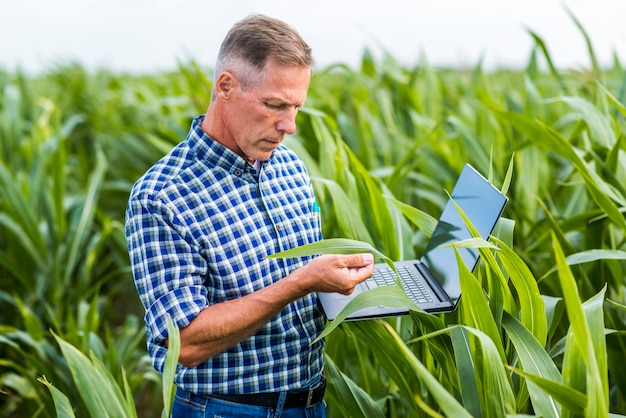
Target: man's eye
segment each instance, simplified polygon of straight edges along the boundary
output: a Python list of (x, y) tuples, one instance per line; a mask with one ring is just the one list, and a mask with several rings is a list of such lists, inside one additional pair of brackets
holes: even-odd
[(296, 112), (302, 107), (297, 105), (291, 105), (287, 103), (283, 103), (277, 104), (268, 102), (264, 102), (264, 105), (268, 108), (272, 110), (279, 111), (284, 111), (292, 107), (292, 106), (295, 108)]
[(276, 110), (281, 110), (286, 107), (285, 106), (284, 104), (274, 104), (266, 102), (265, 103), (265, 104), (268, 108)]

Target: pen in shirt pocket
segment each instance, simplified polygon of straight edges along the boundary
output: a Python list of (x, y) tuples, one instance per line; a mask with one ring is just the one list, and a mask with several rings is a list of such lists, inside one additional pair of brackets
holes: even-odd
[(320, 233), (322, 232), (321, 217), (321, 210), (319, 205), (317, 201), (314, 201), (311, 208), (312, 214), (312, 219), (319, 228)]

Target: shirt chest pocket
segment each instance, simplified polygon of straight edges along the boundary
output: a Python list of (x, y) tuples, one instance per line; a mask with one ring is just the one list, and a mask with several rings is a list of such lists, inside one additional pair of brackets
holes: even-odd
[(275, 227), (280, 243), (280, 247), (284, 250), (293, 248), (321, 240), (321, 225), (319, 212), (309, 212), (295, 217), (289, 218), (276, 223)]

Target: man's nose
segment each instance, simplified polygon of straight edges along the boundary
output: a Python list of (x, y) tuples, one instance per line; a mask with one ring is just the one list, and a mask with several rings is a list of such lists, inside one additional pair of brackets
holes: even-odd
[(298, 107), (290, 107), (281, 112), (281, 115), (276, 125), (276, 129), (285, 133), (286, 134), (291, 134), (295, 133), (296, 129), (296, 118), (298, 111)]

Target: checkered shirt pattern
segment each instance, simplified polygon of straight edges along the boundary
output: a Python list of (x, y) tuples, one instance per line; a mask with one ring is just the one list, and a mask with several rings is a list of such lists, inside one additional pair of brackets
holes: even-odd
[[(293, 152), (281, 145), (261, 167), (260, 174), (241, 157), (206, 135), (200, 127), (203, 116), (198, 116), (193, 122), (187, 138), (153, 166), (133, 187), (126, 212), (126, 236), (135, 284), (145, 311), (148, 350), (155, 368), (162, 372), (167, 352), (163, 342), (167, 338), (166, 319), (169, 314), (180, 329), (186, 327), (206, 306), (244, 296), (276, 282), (307, 262), (309, 258), (268, 259), (268, 255), (320, 240), (321, 236), (319, 213), (313, 210), (315, 200), (306, 167)], [(266, 392), (292, 390), (307, 386), (320, 379), (323, 367), (323, 341), (312, 342), (323, 329), (324, 321), (317, 307), (314, 293), (290, 304), (260, 330), (228, 351), (208, 359), (197, 367), (189, 368), (179, 365), (175, 383), (186, 390), (200, 394), (220, 393), (225, 394)]]

